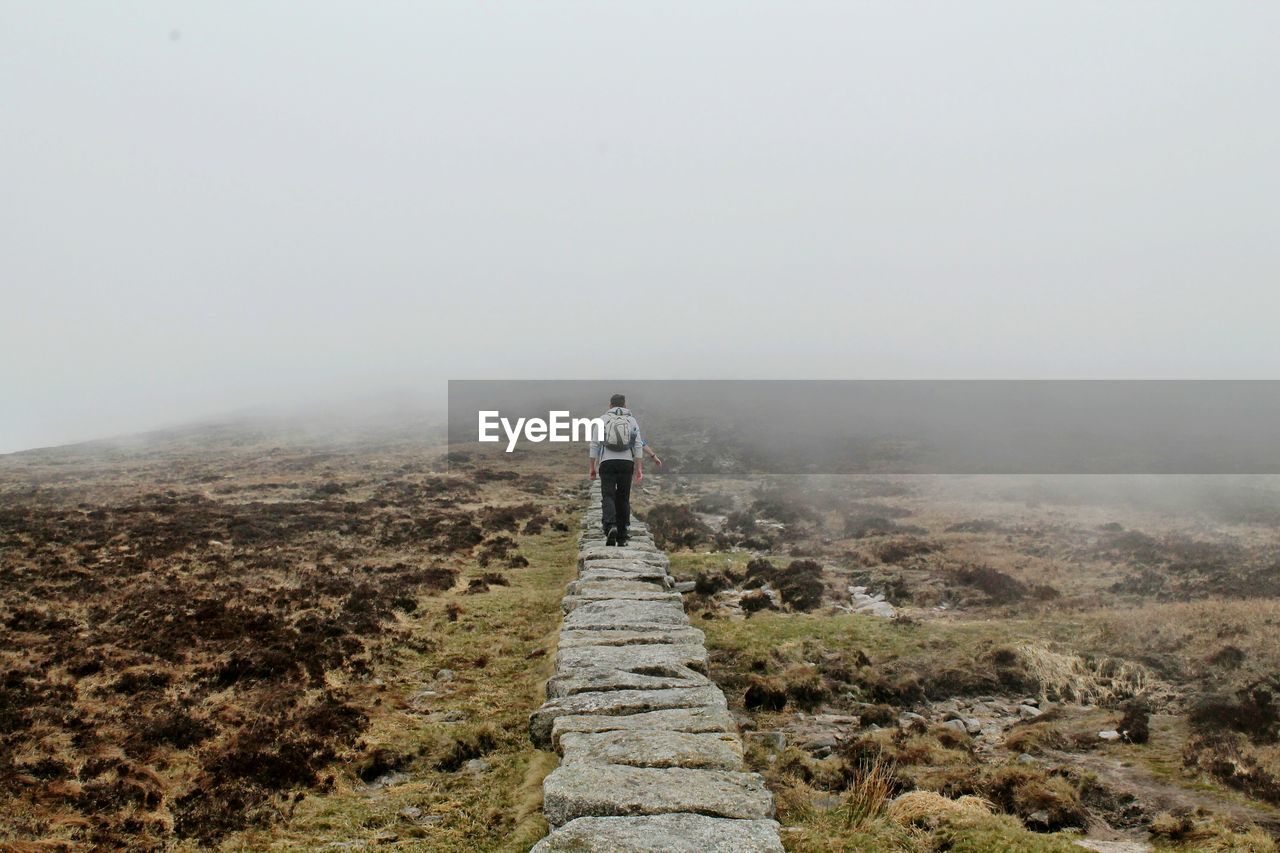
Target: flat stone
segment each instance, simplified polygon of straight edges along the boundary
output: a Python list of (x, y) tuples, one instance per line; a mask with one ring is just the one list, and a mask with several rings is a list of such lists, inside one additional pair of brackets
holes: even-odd
[(710, 853), (714, 851), (734, 851), (738, 853), (781, 853), (784, 849), (779, 839), (779, 825), (774, 820), (736, 820), (693, 814), (664, 814), (644, 817), (584, 817), (573, 820), (554, 831), (532, 848), (531, 853)]
[(742, 769), (743, 758), (741, 743), (735, 734), (721, 732), (695, 733), (656, 730), (585, 732), (570, 732), (562, 734), (557, 747), (563, 756), (562, 765), (567, 766), (585, 762), (657, 768), (678, 767), (734, 771)]
[(646, 590), (642, 591), (612, 592), (599, 592), (567, 596), (562, 599), (562, 612), (567, 614), (586, 604), (602, 601), (623, 601), (679, 603), (683, 600), (678, 593), (655, 590)]
[(766, 731), (748, 732), (745, 736), (748, 740), (759, 745), (765, 749), (775, 752), (783, 752), (787, 746), (787, 738), (785, 732), (774, 730)]
[(573, 581), (566, 588), (566, 594), (572, 596), (637, 592), (666, 592), (666, 586), (662, 580), (635, 580), (628, 578), (621, 578), (601, 579), (590, 578)]
[(544, 814), (550, 825), (559, 826), (578, 817), (648, 815), (676, 812), (686, 812), (737, 819), (766, 819), (773, 815), (773, 798), (758, 774), (726, 771), (677, 768), (643, 768), (624, 765), (582, 763), (560, 766), (544, 779)]
[(620, 601), (612, 600), (588, 602), (577, 607), (563, 619), (563, 628), (571, 630), (578, 629), (645, 630), (667, 627), (682, 627), (688, 624), (687, 617), (678, 599), (672, 602), (634, 601)]
[(620, 630), (596, 629), (562, 630), (559, 637), (559, 648), (563, 650), (572, 648), (606, 646), (620, 646), (640, 644), (673, 644), (678, 645), (705, 644), (705, 634), (699, 629), (687, 626), (675, 627), (662, 627), (643, 630)]
[(552, 746), (558, 749), (559, 740), (564, 734), (574, 732), (638, 731), (642, 732), (669, 731), (696, 733), (712, 732), (731, 733), (736, 731), (736, 724), (726, 709), (709, 707), (674, 708), (624, 715), (566, 715), (557, 717), (552, 727), (551, 740)]
[(618, 646), (562, 648), (556, 655), (557, 674), (571, 674), (573, 668), (607, 667), (637, 672), (673, 674), (684, 667), (701, 672), (706, 672), (708, 657), (705, 648), (701, 643), (637, 644)]
[(579, 693), (569, 696), (549, 700), (530, 715), (530, 737), (535, 745), (543, 749), (550, 747), (552, 726), (557, 717), (568, 715), (626, 715), (673, 708), (709, 708), (723, 711), (727, 709), (725, 698), (719, 689), (711, 685), (698, 687), (651, 690), (618, 690)]
[(646, 566), (645, 570), (638, 571), (604, 568), (590, 568), (582, 570), (576, 583), (589, 582), (624, 582), (657, 583), (669, 589), (674, 583), (674, 579), (664, 570), (658, 567)]
[(661, 553), (652, 538), (647, 535), (632, 535), (628, 540), (625, 546), (609, 546), (604, 536), (593, 535), (588, 537), (583, 537), (579, 542), (579, 551), (594, 548), (609, 548), (624, 547), (632, 549)]
[(599, 569), (611, 569), (619, 571), (647, 572), (660, 571), (664, 574), (670, 573), (665, 564), (656, 564), (651, 561), (623, 557), (609, 558), (597, 557), (579, 562), (580, 574)]
[(546, 682), (546, 696), (550, 699), (565, 697), (581, 693), (624, 690), (656, 690), (703, 686), (711, 683), (705, 676), (685, 667), (672, 674), (647, 674), (606, 667), (590, 667), (592, 668), (570, 670), (564, 675), (554, 676)]
[[(658, 550), (650, 532), (644, 532), (631, 528), (628, 533), (627, 547), (637, 547)], [(607, 538), (605, 534), (594, 531), (583, 533), (579, 540), (580, 548), (595, 546), (607, 546)]]
[(622, 547), (612, 547), (604, 545), (586, 547), (580, 552), (579, 561), (580, 566), (585, 566), (590, 560), (638, 560), (665, 567), (670, 563), (667, 558), (662, 552), (642, 548)]

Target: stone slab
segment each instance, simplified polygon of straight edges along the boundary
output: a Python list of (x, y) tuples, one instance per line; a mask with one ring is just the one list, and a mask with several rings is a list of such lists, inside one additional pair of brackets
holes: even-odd
[(666, 567), (669, 561), (660, 551), (627, 547), (613, 547), (603, 545), (587, 547), (581, 550), (579, 558), (581, 566), (592, 560), (620, 560), (632, 559)]
[(559, 739), (565, 734), (571, 732), (642, 731), (672, 731), (696, 733), (711, 732), (733, 733), (737, 731), (735, 722), (727, 709), (707, 707), (665, 709), (626, 715), (566, 715), (557, 717), (552, 727), (551, 742), (553, 747), (558, 748)]
[(650, 567), (646, 570), (639, 571), (599, 568), (591, 568), (580, 571), (578, 582), (606, 582), (610, 581), (648, 583), (657, 583), (670, 589), (674, 584), (674, 580), (663, 570), (656, 567)]
[(705, 676), (687, 668), (672, 674), (647, 674), (606, 667), (593, 667), (571, 671), (564, 675), (554, 676), (546, 682), (546, 696), (550, 699), (565, 697), (583, 693), (624, 690), (656, 690), (703, 686), (711, 683)]
[(559, 826), (579, 817), (648, 815), (682, 812), (737, 819), (768, 819), (773, 813), (773, 798), (758, 774), (726, 771), (677, 768), (644, 768), (622, 765), (582, 763), (559, 767), (544, 779), (544, 813), (550, 825)]
[(645, 630), (668, 627), (683, 627), (689, 624), (678, 595), (675, 600), (670, 602), (652, 601), (622, 601), (610, 600), (589, 602), (578, 606), (563, 619), (563, 628), (571, 630), (580, 629)]
[(719, 689), (713, 686), (655, 690), (619, 690), (581, 693), (549, 700), (530, 716), (530, 737), (535, 745), (543, 749), (550, 748), (552, 726), (556, 718), (565, 715), (599, 714), (606, 715), (624, 715), (671, 708), (697, 708), (702, 707), (721, 710), (727, 710), (725, 698)]
[(720, 850), (738, 853), (784, 853), (779, 838), (779, 824), (772, 820), (736, 820), (681, 813), (639, 817), (585, 817), (576, 819), (555, 830), (533, 847), (531, 853), (715, 853)]
[(567, 614), (586, 604), (604, 601), (622, 601), (678, 603), (682, 602), (682, 597), (679, 593), (659, 590), (637, 590), (633, 591), (619, 591), (607, 592), (601, 591), (565, 596), (562, 600), (562, 612)]
[(579, 596), (598, 594), (637, 592), (667, 592), (667, 586), (660, 580), (634, 580), (629, 578), (621, 577), (608, 579), (580, 579), (569, 583), (566, 589), (566, 595)]
[(583, 629), (571, 630), (562, 630), (559, 639), (559, 649), (565, 649), (592, 646), (619, 646), (637, 644), (705, 644), (705, 634), (699, 629), (687, 626), (679, 627), (664, 627), (642, 630)]
[(700, 643), (635, 644), (618, 646), (594, 646), (561, 648), (556, 655), (556, 674), (569, 674), (576, 668), (606, 667), (639, 672), (674, 674), (681, 668), (687, 667), (700, 672), (706, 672), (708, 657), (704, 646)]
[(742, 746), (737, 734), (720, 732), (695, 733), (657, 730), (616, 730), (604, 732), (566, 732), (561, 735), (558, 747), (563, 756), (562, 765), (567, 766), (582, 763), (602, 763), (654, 768), (676, 767), (733, 771), (741, 771), (743, 763)]
[(669, 573), (665, 564), (657, 564), (653, 562), (631, 558), (608, 558), (599, 557), (579, 562), (580, 574), (597, 569), (612, 569), (620, 571), (625, 571), (651, 573), (655, 571), (660, 571), (665, 575)]

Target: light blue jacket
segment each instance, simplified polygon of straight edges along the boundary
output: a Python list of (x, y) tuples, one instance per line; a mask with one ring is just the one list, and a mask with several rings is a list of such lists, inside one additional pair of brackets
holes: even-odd
[(627, 415), (631, 428), (631, 445), (629, 449), (619, 451), (609, 450), (602, 441), (594, 441), (590, 442), (589, 456), (601, 462), (612, 460), (629, 460), (642, 458), (643, 452), (643, 442), (637, 421), (628, 409), (621, 407), (615, 407), (605, 412), (615, 412)]

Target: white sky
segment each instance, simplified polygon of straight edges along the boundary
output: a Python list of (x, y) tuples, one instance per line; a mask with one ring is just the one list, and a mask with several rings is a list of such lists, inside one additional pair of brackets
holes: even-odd
[(0, 451), (128, 432), (249, 407), (408, 389), (439, 398), (446, 378), (1280, 377), (1280, 50), (1280, 4), (1247, 2), (806, 2), (100, 3), (0, 0)]

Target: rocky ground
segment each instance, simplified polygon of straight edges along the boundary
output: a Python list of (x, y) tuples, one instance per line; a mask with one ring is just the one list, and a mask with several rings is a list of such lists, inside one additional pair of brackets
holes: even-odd
[(895, 796), (913, 792), (979, 799), (992, 816), (1007, 815), (1048, 849), (1085, 839), (1102, 844), (1269, 849), (1280, 829), (1275, 681), (1280, 661), (1264, 637), (1276, 637), (1280, 606), (1272, 591), (1280, 572), (1280, 538), (1268, 512), (1274, 483), (1180, 483), (1177, 497), (1162, 482), (1152, 501), (1148, 483), (1057, 483), (1019, 479), (854, 478), (672, 479), (648, 511), (657, 541), (672, 546), (672, 572), (687, 584), (686, 607), (708, 638), (712, 676), (724, 689), (746, 738), (748, 764), (764, 774), (777, 798), (787, 848), (822, 849), (872, 843), (933, 850), (920, 824), (905, 834), (882, 813), (857, 820), (842, 819), (873, 767), (881, 767)]

